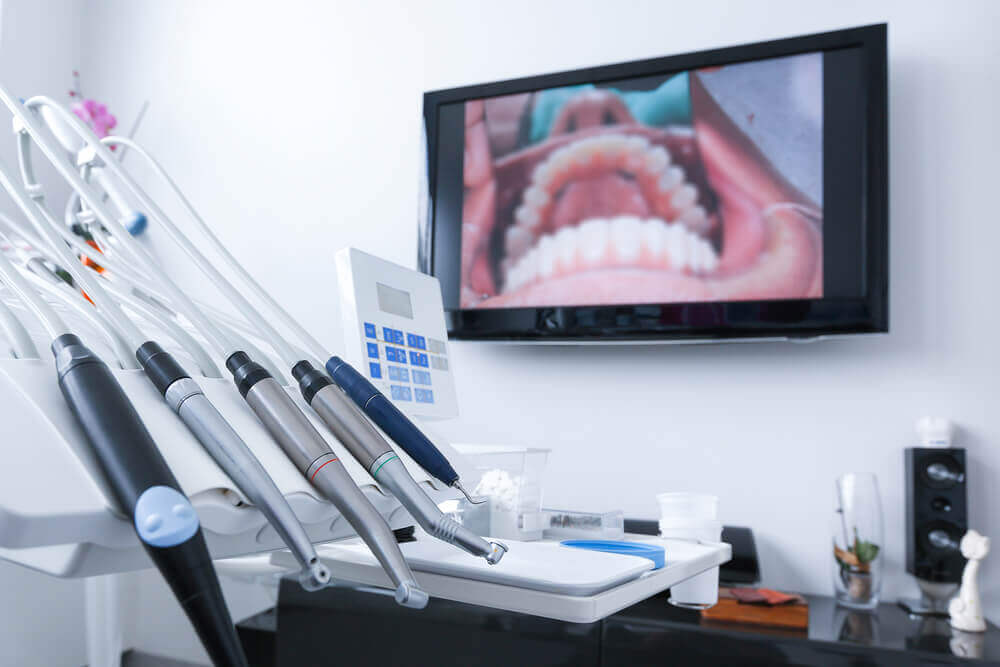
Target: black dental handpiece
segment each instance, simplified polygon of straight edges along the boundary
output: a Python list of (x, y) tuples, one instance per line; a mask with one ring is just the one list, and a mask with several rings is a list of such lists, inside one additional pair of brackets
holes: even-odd
[(118, 506), (127, 513), (144, 548), (169, 585), (187, 615), (214, 665), (218, 667), (247, 667), (247, 661), (231, 620), (196, 514), (134, 408), (106, 365), (73, 334), (62, 334), (51, 343), (61, 391), (86, 435)]
[(325, 364), (328, 373), (335, 382), (374, 423), (430, 474), (445, 484), (461, 491), (470, 501), (475, 502), (461, 484), (458, 474), (438, 448), (397, 408), (370, 382), (348, 363), (334, 354)]
[(308, 590), (317, 590), (329, 584), (330, 574), (319, 558), (306, 532), (276, 484), (243, 440), (205, 395), (198, 384), (188, 375), (175, 358), (154, 341), (147, 341), (136, 350), (136, 358), (167, 403), (181, 419), (210, 455), (246, 496), (264, 515), (288, 547), (303, 569), (299, 581)]
[(292, 374), (299, 383), (300, 390), (305, 400), (329, 427), (337, 438), (376, 481), (388, 488), (423, 529), (432, 536), (455, 545), (476, 556), (484, 557), (490, 565), (498, 563), (508, 549), (503, 543), (489, 542), (444, 514), (411, 476), (398, 456), (352, 401), (340, 388), (334, 385), (327, 375), (317, 370), (308, 361), (302, 360), (292, 368)]
[(245, 352), (235, 352), (225, 361), (239, 391), (268, 431), (300, 471), (322, 495), (332, 502), (373, 553), (395, 586), (395, 600), (401, 605), (416, 608), (425, 608), (429, 598), (416, 582), (387, 523), (354, 482), (333, 450), (283, 388), (260, 364), (252, 361)]

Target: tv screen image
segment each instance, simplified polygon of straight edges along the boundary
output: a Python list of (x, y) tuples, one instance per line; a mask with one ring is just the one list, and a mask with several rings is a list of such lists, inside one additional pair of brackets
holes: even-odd
[(427, 207), (422, 210), (418, 251), (419, 269), (439, 279), (450, 337), (479, 340), (621, 342), (796, 338), (888, 331), (888, 125), (887, 26), (870, 26), (434, 91), (424, 94)]
[(823, 53), (811, 53), (596, 84), (583, 84), (465, 101), (461, 247), (461, 308), (490, 308), (634, 304), (818, 298), (823, 297)]

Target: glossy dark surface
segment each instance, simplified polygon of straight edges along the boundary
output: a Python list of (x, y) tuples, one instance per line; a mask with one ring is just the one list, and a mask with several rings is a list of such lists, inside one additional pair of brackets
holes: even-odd
[[(464, 339), (536, 341), (593, 341), (720, 340), (735, 338), (807, 337), (888, 331), (888, 229), (887, 26), (882, 24), (793, 38), (431, 92), (424, 95), (424, 120), (428, 146), (427, 175), (430, 202), (427, 220), (419, 232), (419, 269), (440, 279), (450, 337)], [(825, 261), (825, 286), (846, 281), (859, 284), (860, 294), (826, 299), (531, 308), (463, 309), (458, 307), (461, 223), (461, 198), (448, 190), (448, 183), (462, 183), (460, 139), (450, 135), (443, 120), (452, 117), (459, 125), (465, 111), (455, 111), (464, 101), (568, 85), (652, 75), (807, 52), (842, 53), (856, 49), (862, 78), (846, 91), (836, 87), (842, 77), (825, 77), (824, 122), (850, 119), (850, 129), (824, 134), (824, 218), (831, 231), (853, 230), (851, 242), (824, 245), (844, 249), (851, 260)], [(850, 113), (833, 113), (834, 105), (856, 100), (860, 105)], [(853, 145), (849, 168), (830, 159)], [(443, 159), (449, 146), (456, 152), (456, 159)]]
[(672, 608), (661, 594), (593, 624), (573, 624), (436, 599), (420, 612), (401, 608), (387, 595), (341, 587), (308, 594), (290, 580), (281, 586), (278, 608), (238, 624), (254, 667), (274, 667), (342, 665), (408, 665), (528, 667), (538, 665), (594, 666), (601, 665), (905, 665), (1000, 664), (1000, 631), (994, 625), (981, 635), (953, 632), (945, 619), (912, 619), (895, 604), (882, 604), (874, 614), (838, 608), (831, 598), (811, 595), (809, 632), (779, 631), (737, 626), (704, 626), (697, 612)]

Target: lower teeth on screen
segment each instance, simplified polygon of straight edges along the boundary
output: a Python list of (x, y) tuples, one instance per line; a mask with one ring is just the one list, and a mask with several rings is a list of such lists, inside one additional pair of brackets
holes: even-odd
[(590, 270), (614, 268), (640, 268), (671, 271), (696, 275), (712, 272), (718, 265), (718, 257), (711, 243), (679, 223), (669, 223), (657, 218), (642, 219), (632, 216), (621, 216), (610, 219), (594, 218), (585, 220), (577, 225), (560, 228), (557, 233), (542, 236), (533, 247), (515, 262), (506, 266), (504, 292), (511, 291), (540, 280), (554, 278)]

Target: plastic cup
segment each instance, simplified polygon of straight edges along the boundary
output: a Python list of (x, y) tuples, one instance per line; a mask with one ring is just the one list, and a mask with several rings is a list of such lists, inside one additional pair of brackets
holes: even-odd
[(719, 501), (717, 496), (708, 494), (677, 492), (659, 493), (656, 497), (660, 506), (661, 520), (668, 519), (685, 519), (689, 520), (700, 519), (714, 520), (718, 518), (718, 511)]

